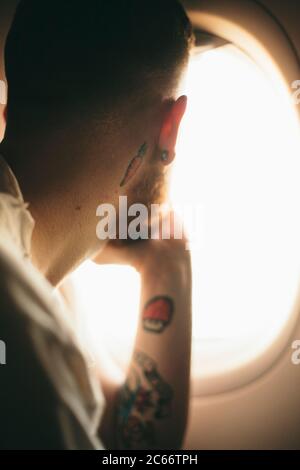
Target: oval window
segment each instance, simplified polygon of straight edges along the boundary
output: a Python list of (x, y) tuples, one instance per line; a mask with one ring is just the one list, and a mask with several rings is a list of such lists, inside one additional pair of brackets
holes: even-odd
[[(295, 150), (299, 144), (291, 104), (277, 89), (268, 77), (246, 55), (233, 45), (227, 45), (193, 56), (185, 81), (184, 92), (189, 96), (189, 107), (181, 129), (171, 187), (171, 197), (175, 205), (200, 205), (203, 209), (203, 239), (196, 250), (192, 250), (194, 294), (193, 299), (193, 323), (194, 355), (197, 355), (197, 344), (211, 344), (211, 361), (207, 362), (206, 368), (221, 367), (219, 357), (227, 357), (237, 363), (249, 353), (252, 357), (274, 340), (289, 318), (298, 288), (300, 261), (300, 219), (298, 215), (298, 205), (300, 198), (300, 156)], [(134, 339), (138, 317), (139, 277), (131, 269), (111, 267), (100, 268), (86, 262), (73, 276), (81, 304), (86, 310), (89, 340), (97, 347), (101, 332), (107, 345), (119, 361), (127, 362)]]

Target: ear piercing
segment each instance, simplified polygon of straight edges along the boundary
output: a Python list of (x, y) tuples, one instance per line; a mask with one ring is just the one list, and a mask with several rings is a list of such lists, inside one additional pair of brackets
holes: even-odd
[(166, 149), (165, 149), (161, 151), (161, 160), (163, 163), (163, 164), (167, 165), (172, 163), (175, 157), (175, 153), (174, 151), (170, 151)]
[(169, 158), (169, 151), (165, 149), (165, 150), (162, 151), (161, 158), (163, 162), (167, 162)]

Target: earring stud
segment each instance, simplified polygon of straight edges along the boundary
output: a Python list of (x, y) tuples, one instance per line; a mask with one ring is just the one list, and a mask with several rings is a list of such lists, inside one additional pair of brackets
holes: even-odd
[(169, 155), (169, 151), (167, 150), (163, 150), (162, 153), (161, 157), (162, 161), (166, 162), (167, 160), (168, 162)]

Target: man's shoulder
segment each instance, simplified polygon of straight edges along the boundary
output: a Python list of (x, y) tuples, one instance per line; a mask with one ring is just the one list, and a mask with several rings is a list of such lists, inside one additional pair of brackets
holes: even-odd
[[(20, 272), (7, 254), (0, 249), (0, 339), (5, 347), (5, 360), (0, 367), (0, 380), (1, 398), (0, 407), (1, 413), (0, 448), (12, 449), (21, 448), (41, 448), (47, 444), (48, 448), (63, 448), (63, 441), (55, 411), (55, 391), (40, 361), (30, 336), (30, 317), (25, 313), (28, 294), (27, 285)], [(47, 425), (43, 429), (43, 423)]]
[(18, 256), (0, 246), (0, 296), (1, 300), (0, 305), (0, 321), (9, 320), (14, 322), (18, 321), (16, 317), (21, 317), (21, 314), (24, 309), (26, 302), (26, 298), (31, 296), (30, 282), (30, 278), (22, 261)]
[(4, 316), (5, 311), (9, 310), (9, 317), (17, 321), (17, 317), (28, 323), (53, 332), (56, 336), (60, 336), (62, 340), (67, 338), (71, 333), (70, 322), (67, 320), (66, 307), (58, 303), (58, 298), (53, 288), (37, 269), (32, 265), (29, 259), (25, 259), (19, 254), (17, 250), (8, 249), (0, 244), (0, 310)]
[[(30, 263), (0, 247), (0, 340), (6, 345), (6, 365), (0, 368), (0, 387), (6, 398), (7, 421), (15, 421), (17, 415), (28, 424), (31, 420), (38, 428), (41, 416), (45, 422), (49, 422), (49, 442), (53, 441), (58, 448), (60, 444), (67, 448), (104, 448), (95, 433), (104, 410), (105, 400), (99, 382), (97, 387), (91, 374), (85, 356), (79, 346), (73, 331), (65, 319), (67, 312), (63, 312), (63, 306), (58, 302), (46, 280), (38, 273)], [(63, 432), (63, 444), (56, 440), (57, 435), (61, 439), (61, 422), (63, 427), (69, 430)], [(18, 439), (19, 434), (16, 429), (12, 429), (10, 434)], [(39, 437), (30, 435), (34, 442), (39, 442)], [(46, 442), (47, 436), (42, 434), (41, 441)], [(70, 442), (66, 442), (66, 436), (73, 436)], [(1, 416), (5, 405), (0, 403)], [(1, 436), (0, 446), (3, 440), (5, 436)]]

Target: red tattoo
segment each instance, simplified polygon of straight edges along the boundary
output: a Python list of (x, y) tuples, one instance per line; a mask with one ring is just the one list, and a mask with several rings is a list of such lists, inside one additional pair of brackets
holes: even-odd
[(145, 330), (156, 333), (161, 333), (166, 327), (170, 322), (172, 318), (174, 309), (173, 302), (171, 298), (164, 296), (159, 296), (150, 300), (146, 305), (144, 309), (143, 316), (143, 325)]

